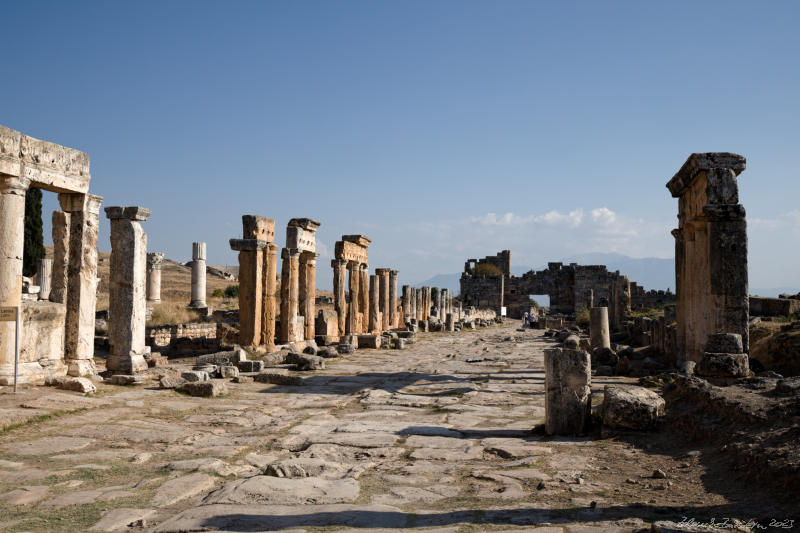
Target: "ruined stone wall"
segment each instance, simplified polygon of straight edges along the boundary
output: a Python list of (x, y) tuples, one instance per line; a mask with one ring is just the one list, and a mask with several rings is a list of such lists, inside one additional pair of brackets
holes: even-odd
[(465, 306), (472, 306), (478, 308), (489, 308), (499, 311), (503, 301), (503, 289), (504, 281), (502, 276), (491, 277), (477, 276), (471, 274), (463, 273), (460, 282), (460, 288), (461, 300)]
[(168, 355), (199, 353), (212, 353), (220, 349), (221, 344), (217, 337), (218, 327), (217, 323), (191, 323), (147, 328), (146, 337), (147, 344), (153, 352), (158, 352)]
[(800, 300), (783, 298), (768, 298), (753, 296), (749, 296), (750, 316), (756, 316), (767, 317), (788, 316), (800, 311)]
[(475, 274), (475, 269), (478, 265), (489, 264), (497, 268), (501, 273), (507, 277), (511, 277), (510, 260), (510, 250), (504, 250), (493, 256), (487, 256), (480, 260), (474, 259), (468, 259), (465, 264), (464, 272), (470, 274)]
[(676, 299), (676, 295), (669, 290), (646, 290), (635, 282), (630, 282), (631, 300), (631, 308), (635, 310), (642, 310), (659, 308), (665, 305), (675, 303)]

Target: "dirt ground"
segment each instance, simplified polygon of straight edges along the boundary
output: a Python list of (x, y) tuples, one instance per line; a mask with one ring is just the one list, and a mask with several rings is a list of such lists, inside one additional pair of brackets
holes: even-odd
[[(742, 482), (717, 450), (689, 441), (668, 427), (656, 432), (609, 435), (598, 432), (586, 438), (549, 438), (532, 429), (544, 422), (543, 349), (552, 343), (537, 330), (517, 331), (517, 322), (474, 331), (418, 334), (416, 342), (404, 351), (359, 349), (355, 354), (327, 360), (326, 370), (302, 373), (303, 386), (228, 383), (229, 394), (215, 398), (196, 398), (150, 385), (121, 387), (98, 383), (98, 394), (91, 396), (34, 386), (15, 396), (8, 387), (0, 389), (0, 442), (0, 528), (4, 531), (302, 531), (432, 531), (439, 532), (506, 531), (570, 532), (647, 530), (654, 521), (689, 519), (704, 523), (733, 517), (767, 526), (771, 520), (795, 519), (800, 512), (792, 496)], [(593, 378), (594, 403), (599, 405), (604, 384), (634, 382), (630, 377)], [(188, 369), (189, 361), (170, 362)], [(653, 478), (656, 468), (666, 477)], [(153, 377), (164, 369), (150, 369)]]

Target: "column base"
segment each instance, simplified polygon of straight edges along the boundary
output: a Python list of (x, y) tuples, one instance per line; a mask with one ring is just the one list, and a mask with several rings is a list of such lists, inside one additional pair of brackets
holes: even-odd
[[(18, 381), (19, 384), (26, 384), (43, 385), (48, 378), (63, 376), (66, 374), (67, 368), (63, 362), (59, 360), (51, 363), (43, 367), (38, 361), (30, 362), (20, 362), (19, 366)], [(9, 386), (13, 386), (14, 382), (14, 363), (6, 365), (0, 365), (0, 385)]]
[(205, 301), (191, 301), (187, 307), (191, 309), (201, 309), (209, 307)]
[(142, 354), (118, 355), (109, 354), (106, 366), (109, 371), (127, 374), (135, 374), (143, 372), (148, 369), (148, 365)]
[(96, 365), (92, 359), (79, 359), (75, 360), (67, 360), (68, 368), (67, 373), (69, 376), (80, 377), (88, 376), (96, 374)]

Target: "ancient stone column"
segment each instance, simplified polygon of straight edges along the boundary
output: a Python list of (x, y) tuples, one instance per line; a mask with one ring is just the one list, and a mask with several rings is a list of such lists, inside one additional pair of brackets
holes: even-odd
[(455, 330), (455, 325), (454, 316), (452, 312), (446, 314), (446, 331), (450, 332), (454, 332)]
[(359, 274), (359, 295), (360, 299), (359, 308), (360, 317), (361, 317), (359, 333), (365, 333), (369, 331), (369, 294), (368, 290), (369, 284), (369, 265), (361, 262)]
[(342, 259), (334, 259), (330, 262), (333, 269), (334, 307), (337, 313), (338, 323), (338, 335), (344, 335), (346, 330), (346, 320), (348, 308), (346, 298), (346, 275), (347, 261)]
[(431, 287), (425, 286), (423, 289), (423, 320), (429, 321), (432, 304), (432, 298)]
[(305, 251), (301, 253), (300, 262), (300, 281), (299, 294), (301, 310), (301, 315), (304, 316), (304, 339), (315, 339), (315, 313), (316, 281), (316, 262), (318, 254)]
[(146, 295), (145, 290), (146, 250), (147, 238), (140, 223), (149, 217), (151, 210), (141, 207), (106, 207), (105, 212), (111, 223), (110, 241), (112, 247), (110, 265), (109, 300), (109, 319), (108, 324), (110, 349), (106, 367), (113, 372), (128, 374), (140, 372), (148, 368), (143, 356), (145, 352)]
[(300, 331), (298, 322), (299, 306), (299, 262), (300, 254), (299, 250), (284, 248), (282, 252), (281, 291), (280, 343), (298, 342), (302, 340), (303, 331)]
[(54, 211), (52, 215), (52, 236), (54, 249), (53, 266), (52, 284), (50, 296), (51, 301), (59, 303), (66, 303), (68, 280), (69, 242), (70, 214), (62, 211)]
[(381, 321), (380, 328), (383, 332), (389, 329), (389, 317), (390, 313), (389, 308), (389, 277), (390, 269), (386, 268), (380, 268), (375, 270), (379, 280), (379, 308), (381, 315)]
[(749, 352), (749, 313), (746, 221), (744, 208), (739, 202), (737, 177), (746, 167), (746, 159), (736, 153), (693, 153), (678, 172), (666, 185), (672, 196), (679, 199), (679, 227), (671, 233), (675, 236), (677, 339), (678, 360), (702, 361), (710, 335), (717, 333), (741, 334), (744, 354)]
[(440, 288), (437, 292), (436, 299), (437, 312), (437, 316), (442, 322), (445, 316), (444, 313), (443, 302), (444, 298), (443, 289)]
[(595, 306), (594, 305), (594, 293), (593, 289), (586, 289), (584, 292), (584, 306), (589, 309), (590, 309)]
[(389, 329), (398, 327), (397, 299), (398, 279), (398, 275), (399, 271), (395, 270), (390, 270), (389, 275)]
[(360, 263), (353, 261), (349, 261), (347, 265), (349, 278), (349, 297), (348, 312), (346, 330), (346, 335), (357, 335), (360, 329), (359, 306)]
[(416, 318), (418, 321), (423, 319), (424, 313), (423, 314), (424, 305), (423, 288), (415, 288), (416, 298)]
[(163, 259), (163, 253), (157, 252), (147, 253), (147, 301), (152, 302), (160, 302), (161, 278), (161, 274)]
[(264, 251), (268, 244), (265, 240), (253, 238), (246, 238), (242, 239), (230, 239), (231, 249), (239, 252), (238, 256), (239, 266), (239, 345), (256, 348), (262, 344), (262, 320), (264, 316), (263, 308), (264, 288)]
[(264, 261), (264, 272), (262, 276), (263, 289), (262, 291), (263, 297), (262, 320), (261, 324), (262, 330), (261, 341), (267, 351), (271, 352), (275, 350), (276, 300), (277, 258), (277, 254), (278, 246), (270, 242), (264, 252), (265, 256)]
[[(95, 316), (98, 278), (97, 273), (97, 247), (99, 220), (99, 213), (102, 197), (89, 194), (59, 194), (58, 199), (63, 211), (70, 213), (68, 278), (66, 304), (65, 333), (65, 356), (68, 361), (68, 374), (72, 376), (91, 375), (95, 373), (94, 354)], [(141, 261), (142, 290), (144, 291), (144, 271), (146, 258), (143, 254)], [(146, 238), (142, 253), (146, 254)], [(142, 343), (144, 335), (144, 328), (142, 324)]]
[(544, 349), (545, 367), (545, 396), (545, 432), (550, 435), (583, 435), (588, 431), (591, 413), (591, 368), (590, 355), (582, 350), (565, 348)]
[(191, 271), (192, 275), (191, 279), (192, 283), (191, 290), (191, 299), (189, 307), (199, 309), (207, 307), (206, 300), (206, 243), (202, 242), (195, 242), (192, 244), (193, 254), (192, 269)]
[(401, 302), (402, 310), (405, 317), (409, 316), (409, 285), (403, 285), (401, 290), (402, 290)]
[(610, 337), (608, 311), (608, 307), (592, 307), (590, 310), (590, 345), (593, 350), (599, 348), (610, 348)]
[(51, 290), (53, 259), (42, 258), (39, 263), (37, 277), (37, 282), (40, 287), (39, 300), (49, 300)]
[[(22, 261), (24, 249), (24, 231), (25, 197), (29, 182), (23, 178), (0, 174), (0, 306), (20, 307), (22, 288)], [(0, 384), (7, 385), (12, 384), (14, 379), (15, 346), (16, 326), (15, 321), (0, 322)]]
[(369, 293), (370, 302), (369, 313), (369, 332), (371, 333), (380, 332), (382, 320), (379, 311), (379, 277), (377, 274), (370, 276)]

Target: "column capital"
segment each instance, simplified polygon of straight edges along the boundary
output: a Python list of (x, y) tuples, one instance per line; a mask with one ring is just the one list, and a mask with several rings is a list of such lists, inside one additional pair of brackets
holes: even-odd
[[(146, 221), (151, 213), (150, 209), (138, 206), (130, 206), (126, 207), (116, 206), (112, 206), (104, 208), (107, 218), (112, 220), (119, 219), (126, 219), (134, 221)], [(86, 195), (65, 195), (59, 194), (59, 200), (62, 206), (65, 211), (83, 211), (89, 200)], [(81, 208), (77, 209), (76, 200), (79, 201), (82, 199), (75, 197), (84, 197), (81, 203)]]
[(348, 261), (344, 259), (335, 258), (337, 259), (331, 259), (331, 266), (334, 268), (338, 268), (336, 267), (342, 268), (347, 266)]
[(369, 269), (369, 265), (366, 263), (361, 263), (360, 266), (360, 270), (364, 271), (368, 271)]
[(347, 266), (349, 269), (356, 270), (356, 271), (360, 270), (363, 263), (354, 260), (350, 260), (348, 261), (347, 262)]
[(30, 185), (30, 180), (22, 176), (16, 176), (5, 174), (0, 174), (0, 194), (8, 194), (25, 195)]
[(148, 252), (147, 255), (147, 266), (148, 270), (161, 269), (163, 260), (164, 258), (164, 254), (159, 252)]
[(398, 276), (399, 272), (398, 270), (390, 270), (389, 275), (390, 273), (390, 277), (394, 277), (395, 278)]
[(299, 259), (301, 252), (299, 249), (293, 248), (282, 248), (281, 255), (282, 259)]
[(387, 275), (390, 273), (390, 269), (388, 268), (376, 268), (375, 272), (377, 273), (375, 274), (382, 276)]

